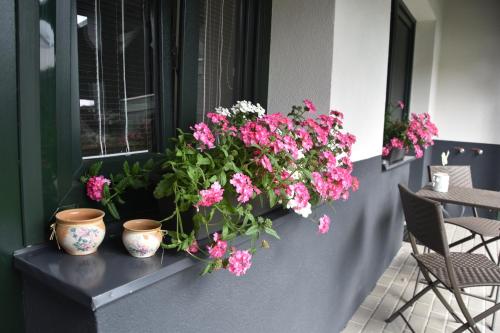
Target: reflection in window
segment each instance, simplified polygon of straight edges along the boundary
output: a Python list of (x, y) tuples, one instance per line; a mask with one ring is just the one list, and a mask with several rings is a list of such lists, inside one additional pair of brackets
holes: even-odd
[(151, 151), (153, 144), (153, 120), (155, 113), (155, 94), (153, 82), (153, 40), (151, 32), (150, 1), (146, 0), (77, 0), (77, 7), (79, 84), (80, 106), (81, 146), (83, 158), (88, 158)]
[(208, 112), (213, 112), (214, 108), (218, 106), (229, 106), (234, 103), (238, 93), (236, 86), (237, 60), (237, 28), (239, 23), (240, 1), (236, 0), (204, 0), (202, 5), (200, 24), (198, 77), (198, 104), (197, 108), (198, 112), (197, 117), (198, 121), (202, 121)]

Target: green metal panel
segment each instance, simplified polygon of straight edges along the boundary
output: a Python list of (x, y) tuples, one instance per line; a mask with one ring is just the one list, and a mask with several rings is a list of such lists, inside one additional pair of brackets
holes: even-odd
[(0, 99), (2, 103), (2, 109), (0, 113), (0, 150), (2, 154), (0, 185), (1, 190), (0, 203), (0, 300), (0, 311), (2, 319), (2, 332), (19, 332), (23, 331), (22, 318), (22, 300), (19, 277), (12, 267), (12, 252), (22, 247), (22, 224), (18, 140), (17, 84), (16, 71), (16, 14), (14, 1), (0, 1), (0, 8), (0, 59), (0, 67), (2, 71), (2, 78), (0, 82)]
[(39, 1), (33, 0), (17, 1), (17, 13), (18, 21), (23, 23), (18, 25), (18, 71), (19, 93), (19, 130), (21, 173), (24, 243), (31, 244), (39, 242), (43, 237), (43, 231), (45, 226), (43, 209), (42, 190), (41, 156), (39, 94), (39, 70), (40, 66), (39, 55), (40, 49), (39, 44), (40, 34), (38, 18)]
[(179, 55), (178, 62), (178, 75), (179, 79), (178, 88), (178, 101), (177, 105), (178, 113), (178, 118), (177, 127), (186, 130), (196, 122), (198, 74), (198, 58), (199, 36), (199, 20), (201, 5), (201, 1), (195, 0), (181, 0), (179, 6), (179, 42), (178, 51)]

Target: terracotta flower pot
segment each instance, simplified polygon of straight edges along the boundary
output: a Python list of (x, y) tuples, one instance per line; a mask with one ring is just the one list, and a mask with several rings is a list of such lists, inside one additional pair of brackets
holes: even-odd
[(56, 214), (56, 220), (55, 231), (58, 244), (68, 253), (72, 255), (87, 255), (95, 252), (104, 239), (105, 233), (105, 226), (103, 220), (105, 213), (100, 210), (88, 208), (79, 208), (62, 211)]
[(123, 224), (124, 230), (122, 236), (122, 240), (124, 245), (130, 254), (135, 257), (142, 258), (150, 257), (154, 255), (160, 246), (163, 236), (163, 232), (161, 229), (161, 223), (155, 220), (143, 219), (129, 220)]

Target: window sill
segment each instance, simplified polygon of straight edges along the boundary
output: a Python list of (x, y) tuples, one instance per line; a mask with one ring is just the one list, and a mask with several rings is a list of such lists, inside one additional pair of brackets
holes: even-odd
[[(135, 258), (128, 254), (121, 241), (121, 223), (115, 223), (115, 225), (106, 225), (108, 235), (99, 247), (97, 253), (83, 256), (72, 256), (57, 248), (55, 242), (41, 244), (20, 249), (14, 253), (14, 266), (25, 276), (31, 277), (52, 288), (57, 293), (75, 301), (93, 311), (122, 298), (134, 292), (152, 285), (161, 280), (169, 278), (175, 274), (200, 264), (200, 262), (183, 253), (172, 250), (158, 250), (155, 256), (141, 259)], [(263, 215), (274, 220), (287, 214), (287, 210), (275, 209)], [(247, 238), (239, 237), (234, 241), (234, 245), (238, 246), (245, 242)], [(208, 239), (199, 240), (199, 244), (202, 248), (208, 243)], [(282, 219), (276, 226), (276, 228), (287, 220)], [(202, 268), (200, 265), (197, 269), (201, 272)]]
[(416, 160), (416, 157), (414, 156), (407, 156), (409, 155), (405, 156), (403, 160), (400, 161), (393, 164), (389, 164), (386, 160), (382, 160), (382, 167), (383, 171), (389, 171), (407, 164), (412, 162)]

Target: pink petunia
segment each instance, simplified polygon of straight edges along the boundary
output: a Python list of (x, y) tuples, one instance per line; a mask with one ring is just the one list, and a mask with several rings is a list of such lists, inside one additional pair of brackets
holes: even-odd
[(319, 220), (318, 231), (318, 233), (322, 234), (326, 234), (329, 230), (330, 226), (330, 219), (327, 215), (323, 215)]
[(209, 189), (201, 190), (199, 194), (201, 197), (200, 201), (194, 206), (198, 209), (201, 205), (203, 207), (208, 207), (213, 205), (221, 201), (222, 201), (223, 197), (224, 190), (219, 183), (217, 181), (213, 183)]
[(259, 161), (262, 167), (266, 169), (267, 171), (272, 172), (273, 172), (273, 168), (270, 159), (265, 155), (263, 155), (260, 159), (260, 161)]
[(234, 186), (236, 191), (239, 195), (237, 199), (239, 203), (244, 203), (249, 201), (252, 197), (254, 193), (255, 187), (253, 186), (250, 178), (242, 173), (235, 173), (229, 182)]
[(87, 196), (92, 200), (97, 201), (101, 201), (103, 197), (103, 193), (105, 185), (110, 185), (111, 181), (103, 176), (92, 176), (88, 181), (86, 185)]
[(251, 267), (251, 262), (252, 256), (248, 250), (238, 250), (232, 252), (228, 260), (228, 264), (227, 268), (229, 272), (236, 276), (240, 276), (246, 274), (247, 270)]
[(214, 242), (211, 246), (207, 246), (210, 258), (217, 259), (221, 258), (225, 255), (227, 248), (227, 242), (223, 240), (221, 240), (218, 233), (214, 233), (213, 238)]
[(197, 253), (199, 250), (198, 244), (196, 238), (190, 245), (187, 250), (187, 252), (192, 253)]
[(194, 125), (194, 133), (193, 135), (196, 140), (200, 142), (200, 147), (202, 150), (207, 148), (210, 149), (216, 147), (214, 146), (215, 138), (208, 126), (204, 123), (199, 123)]
[(308, 99), (304, 99), (303, 101), (305, 105), (309, 112), (314, 113), (316, 112), (316, 107), (312, 101)]

